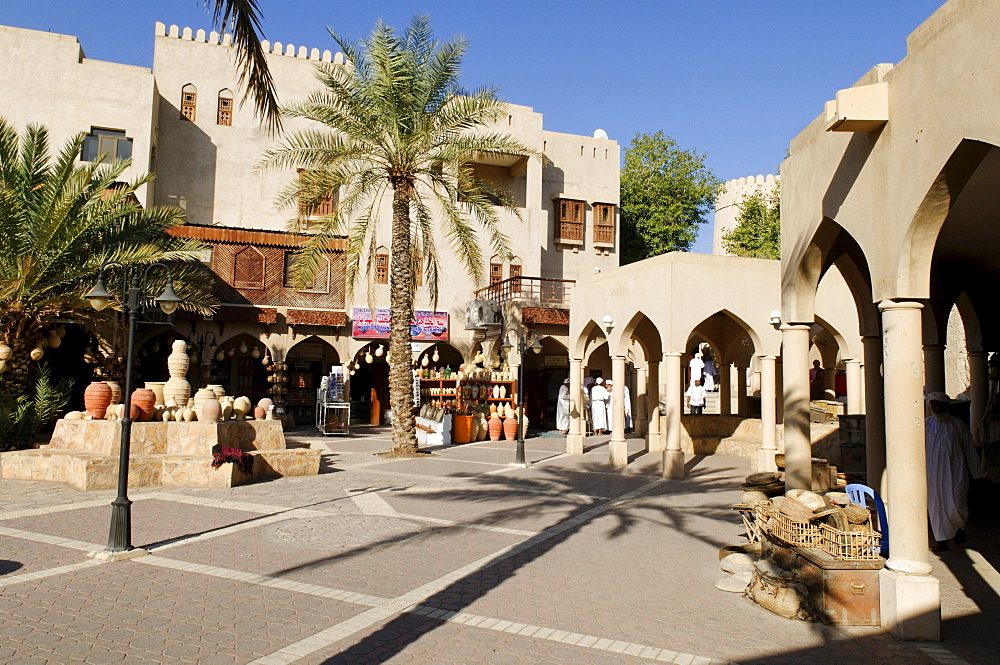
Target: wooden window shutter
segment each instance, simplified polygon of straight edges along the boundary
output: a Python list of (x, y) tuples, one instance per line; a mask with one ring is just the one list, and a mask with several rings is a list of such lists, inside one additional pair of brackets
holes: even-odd
[(489, 283), (492, 285), (501, 282), (503, 279), (502, 273), (503, 267), (502, 263), (490, 263), (490, 278)]
[(218, 99), (217, 124), (225, 126), (231, 126), (232, 124), (233, 99), (231, 98), (220, 95)]
[(194, 122), (196, 119), (196, 105), (197, 93), (193, 91), (182, 91), (181, 110), (181, 118)]
[(389, 255), (385, 253), (377, 253), (375, 256), (375, 279), (377, 283), (384, 284), (388, 284), (389, 266)]
[(237, 252), (234, 257), (234, 265), (233, 286), (237, 288), (252, 289), (264, 289), (264, 281), (265, 262), (263, 253), (255, 247), (247, 246)]

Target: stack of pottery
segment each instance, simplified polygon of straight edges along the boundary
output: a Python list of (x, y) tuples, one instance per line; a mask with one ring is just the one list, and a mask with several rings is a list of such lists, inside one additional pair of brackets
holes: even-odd
[(170, 378), (165, 384), (163, 390), (164, 400), (163, 404), (167, 404), (167, 400), (173, 399), (176, 405), (185, 404), (190, 395), (191, 387), (186, 378), (190, 361), (186, 352), (188, 344), (183, 340), (175, 340), (172, 346), (172, 351), (167, 360), (168, 370)]
[(92, 382), (85, 391), (84, 396), (84, 402), (87, 413), (94, 419), (104, 419), (108, 407), (111, 403), (113, 394), (110, 386), (104, 382)]

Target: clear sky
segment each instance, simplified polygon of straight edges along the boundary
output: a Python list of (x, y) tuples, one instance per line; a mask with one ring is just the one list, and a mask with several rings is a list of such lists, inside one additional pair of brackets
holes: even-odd
[[(499, 84), (504, 99), (542, 112), (547, 130), (590, 135), (601, 127), (625, 149), (635, 133), (662, 130), (684, 146), (707, 154), (707, 163), (722, 180), (775, 172), (791, 139), (824, 109), (822, 104), (880, 62), (896, 63), (905, 55), (905, 37), (941, 4), (941, 0), (842, 0), (833, 3), (810, 0), (671, 0), (623, 2), (548, 0), (489, 2), (478, 0), (373, 0), (348, 2), (332, 0), (260, 0), (266, 40), (336, 50), (327, 27), (353, 40), (368, 33), (378, 18), (402, 28), (414, 13), (429, 13), (436, 33), (444, 39), (463, 33), (471, 43), (462, 69), (466, 85)], [(151, 66), (154, 21), (210, 30), (212, 25), (201, 0), (8, 0), (0, 17), (0, 23), (78, 36), (88, 58)], [(711, 229), (704, 227), (695, 251), (711, 251)]]

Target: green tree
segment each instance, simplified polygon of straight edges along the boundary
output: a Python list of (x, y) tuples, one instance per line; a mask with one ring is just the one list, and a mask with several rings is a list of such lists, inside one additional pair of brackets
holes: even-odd
[(627, 148), (621, 179), (621, 227), (622, 243), (621, 264), (626, 264), (668, 252), (689, 250), (697, 236), (699, 225), (705, 223), (707, 214), (712, 210), (719, 181), (704, 162), (706, 155), (680, 148), (675, 140), (659, 131), (653, 134), (637, 133)]
[(371, 264), (377, 244), (381, 201), (391, 200), (390, 325), (390, 402), (393, 415), (393, 451), (401, 453), (417, 452), (412, 396), (410, 329), (417, 266), (423, 263), (431, 298), (436, 304), (440, 268), (437, 237), (447, 241), (475, 284), (483, 283), (483, 246), (488, 244), (491, 254), (510, 256), (509, 241), (499, 228), (498, 208), (518, 214), (508, 193), (476, 178), (470, 165), (481, 152), (543, 157), (495, 127), (509, 113), (492, 87), (466, 93), (459, 86), (460, 62), (468, 44), (462, 37), (441, 45), (434, 37), (427, 16), (416, 16), (402, 35), (379, 21), (370, 36), (355, 45), (330, 32), (345, 54), (350, 66), (319, 65), (317, 74), (324, 87), (302, 103), (283, 109), (285, 117), (309, 119), (323, 127), (294, 133), (265, 154), (262, 165), (271, 168), (301, 167), (306, 170), (285, 191), (278, 203), (288, 207), (301, 206), (308, 212), (338, 192), (344, 192), (335, 210), (321, 219), (320, 228), (298, 257), (295, 270), (298, 283), (308, 283), (331, 238), (348, 235), (347, 280), (350, 291), (364, 274), (373, 283)]
[[(84, 141), (83, 133), (69, 140), (56, 157), (50, 155), (47, 129), (29, 125), (21, 136), (0, 117), (0, 344), (11, 347), (11, 359), (0, 362), (0, 393), (12, 397), (22, 396), (29, 375), (30, 351), (44, 339), (43, 333), (56, 318), (68, 316), (80, 319), (101, 315), (92, 311), (83, 295), (93, 286), (101, 264), (113, 260), (136, 269), (159, 261), (170, 261), (178, 294), (188, 302), (187, 307), (208, 313), (211, 304), (210, 281), (197, 260), (203, 247), (200, 243), (167, 235), (167, 229), (183, 224), (183, 211), (172, 207), (142, 208), (134, 192), (153, 178), (149, 174), (129, 183), (118, 181), (129, 161), (76, 163)], [(123, 275), (109, 275), (109, 287)]]
[(737, 225), (722, 237), (723, 248), (731, 254), (749, 258), (780, 259), (780, 192), (777, 186), (768, 193), (759, 188), (744, 198), (738, 205)]

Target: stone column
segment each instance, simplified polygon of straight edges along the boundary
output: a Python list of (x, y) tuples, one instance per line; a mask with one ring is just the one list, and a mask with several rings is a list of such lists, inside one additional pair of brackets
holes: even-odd
[(636, 379), (634, 423), (636, 433), (644, 436), (647, 430), (648, 418), (647, 403), (648, 381), (647, 367), (638, 367), (636, 370)]
[(777, 470), (774, 456), (777, 452), (776, 439), (776, 408), (775, 355), (760, 356), (761, 404), (761, 448), (758, 452), (756, 471)]
[(748, 414), (748, 399), (747, 376), (747, 368), (736, 366), (737, 380), (737, 415), (745, 418)]
[(664, 368), (666, 389), (664, 402), (665, 406), (665, 448), (663, 452), (663, 466), (662, 475), (666, 478), (685, 478), (684, 456), (680, 446), (681, 418), (683, 408), (681, 359), (682, 354), (678, 352), (664, 353)]
[(582, 359), (570, 359), (570, 423), (566, 441), (566, 454), (582, 454), (584, 450), (584, 412), (582, 376)]
[(900, 640), (940, 640), (940, 597), (937, 579), (931, 576), (928, 548), (927, 494), (924, 423), (921, 303), (909, 301), (883, 301), (879, 307), (882, 313), (884, 368), (884, 391), (887, 469), (889, 474), (887, 501), (889, 512), (890, 557), (880, 575), (880, 597), (882, 625)]
[(847, 398), (846, 413), (850, 415), (858, 415), (862, 413), (862, 384), (861, 361), (857, 358), (846, 360)]
[(784, 406), (785, 410), (783, 429), (785, 456), (786, 489), (811, 489), (812, 481), (809, 382), (809, 335), (812, 325), (805, 323), (788, 323), (781, 326), (782, 342)]
[(970, 376), (970, 384), (969, 393), (971, 404), (970, 422), (972, 435), (975, 442), (980, 445), (984, 443), (981, 439), (982, 423), (988, 399), (988, 375), (986, 352), (979, 350), (968, 350), (968, 357)]
[(720, 411), (721, 415), (727, 416), (732, 414), (731, 391), (731, 366), (728, 362), (719, 367), (719, 375), (720, 385), (719, 389), (720, 403)]
[(836, 391), (836, 367), (826, 367), (824, 370), (824, 399), (831, 400), (836, 400), (837, 396)]
[(923, 388), (925, 394), (934, 391), (945, 391), (945, 365), (944, 356), (945, 346), (940, 344), (923, 345), (924, 373), (924, 383)]
[(883, 496), (886, 496), (885, 475), (885, 421), (882, 367), (882, 340), (880, 335), (867, 335), (862, 338), (865, 358), (864, 368), (866, 415), (865, 421), (866, 433), (867, 483)]
[(660, 452), (665, 448), (661, 434), (659, 402), (660, 362), (649, 362), (647, 366), (647, 391), (646, 398), (648, 418), (648, 425), (646, 435), (646, 447), (649, 452)]
[(611, 420), (611, 438), (609, 444), (609, 463), (616, 467), (625, 467), (628, 462), (627, 444), (625, 440), (624, 407), (625, 366), (625, 356), (612, 356), (612, 378), (614, 386), (609, 416)]

